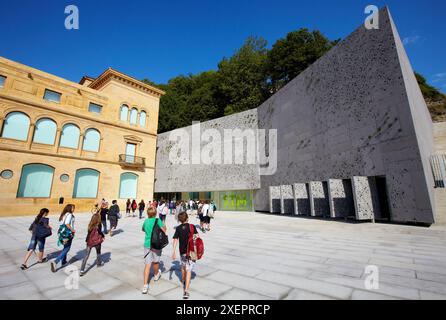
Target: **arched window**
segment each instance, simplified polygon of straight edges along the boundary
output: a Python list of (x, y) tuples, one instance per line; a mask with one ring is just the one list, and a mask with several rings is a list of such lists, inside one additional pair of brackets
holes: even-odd
[(60, 141), (60, 146), (63, 147), (71, 148), (76, 149), (78, 148), (80, 133), (80, 128), (73, 124), (67, 124), (63, 126)]
[(123, 105), (121, 106), (120, 115), (120, 120), (125, 121), (129, 120), (128, 119), (128, 113), (129, 109), (127, 105)]
[(122, 199), (129, 199), (127, 198), (136, 199), (137, 197), (137, 193), (138, 175), (137, 175), (133, 173), (122, 173), (120, 177), (120, 191), (119, 198)]
[(76, 171), (73, 194), (73, 198), (97, 198), (99, 178), (99, 171), (91, 169), (80, 169)]
[(38, 143), (52, 145), (54, 145), (56, 135), (57, 127), (56, 123), (52, 120), (47, 118), (44, 118), (37, 121), (34, 134), (33, 142)]
[(2, 133), (1, 137), (5, 138), (16, 139), (16, 140), (27, 141), (29, 129), (30, 121), (29, 117), (25, 114), (21, 112), (10, 112), (6, 117), (4, 121)]
[(54, 170), (55, 169), (47, 165), (39, 164), (31, 164), (23, 166), (23, 167), (20, 179), (19, 187), (17, 195), (18, 198), (49, 198), (51, 193), (51, 189), (53, 178)]
[(146, 118), (147, 116), (145, 111), (141, 111), (140, 116), (140, 120), (139, 122), (140, 126), (145, 127), (146, 125)]
[(137, 118), (138, 110), (136, 108), (132, 108), (131, 112), (130, 113), (130, 124), (137, 124)]
[(88, 151), (97, 152), (99, 151), (100, 141), (100, 132), (95, 129), (88, 129), (85, 134), (83, 146), (83, 150)]

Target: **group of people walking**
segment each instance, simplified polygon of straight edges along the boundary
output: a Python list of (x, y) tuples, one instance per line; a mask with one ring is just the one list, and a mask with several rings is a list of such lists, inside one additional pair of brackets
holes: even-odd
[[(177, 246), (179, 250), (183, 289), (183, 298), (188, 300), (191, 275), (197, 260), (201, 258), (204, 250), (203, 243), (194, 224), (189, 223), (188, 209), (193, 211), (196, 205), (200, 222), (200, 228), (203, 232), (210, 230), (210, 218), (217, 207), (211, 202), (207, 201), (195, 203), (191, 207), (190, 202), (180, 201), (153, 201), (149, 201), (147, 206), (142, 199), (137, 206), (140, 212), (138, 217), (142, 218), (143, 212), (147, 207), (147, 217), (142, 226), (142, 230), (145, 234), (144, 245), (144, 258), (145, 262), (144, 277), (142, 294), (148, 293), (149, 274), (152, 267), (154, 272), (153, 280), (158, 281), (161, 277), (159, 266), (162, 250), (168, 243), (166, 220), (168, 214), (174, 215), (177, 223), (173, 237), (173, 249), (172, 260), (176, 259), (175, 251)], [(96, 266), (101, 267), (105, 264), (101, 259), (101, 247), (106, 235), (112, 236), (118, 225), (118, 220), (122, 217), (116, 200), (113, 200), (110, 207), (106, 200), (102, 199), (101, 203), (95, 206), (87, 229), (85, 254), (81, 265), (80, 276), (84, 275), (87, 262), (92, 250), (96, 250)], [(75, 224), (75, 205), (67, 204), (58, 218), (60, 224), (57, 234), (58, 246), (64, 246), (50, 266), (51, 271), (55, 272), (68, 263), (67, 256), (71, 248), (76, 233)], [(48, 208), (42, 208), (29, 227), (31, 238), (21, 269), (24, 270), (28, 269), (27, 263), (33, 252), (38, 248), (38, 263), (43, 263), (48, 261), (44, 256), (45, 240), (54, 233), (48, 218), (49, 212)], [(129, 213), (129, 203), (132, 210), (137, 201), (128, 199), (126, 206), (126, 213)], [(110, 229), (107, 228), (107, 218), (110, 223)]]

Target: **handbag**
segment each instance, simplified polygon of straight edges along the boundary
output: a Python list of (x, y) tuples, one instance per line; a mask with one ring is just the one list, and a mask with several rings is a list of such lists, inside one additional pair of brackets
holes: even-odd
[(43, 224), (44, 223), (38, 223), (36, 227), (36, 238), (37, 238), (41, 239), (46, 238), (52, 235), (52, 230), (48, 227)]

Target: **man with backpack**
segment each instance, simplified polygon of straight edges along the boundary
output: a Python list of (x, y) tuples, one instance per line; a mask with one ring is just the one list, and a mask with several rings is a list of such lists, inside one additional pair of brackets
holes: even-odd
[(175, 260), (176, 256), (175, 252), (178, 241), (179, 243), (179, 248), (182, 274), (183, 294), (183, 299), (188, 299), (190, 295), (189, 292), (192, 270), (193, 271), (196, 262), (203, 255), (204, 247), (202, 239), (199, 237), (198, 232), (194, 225), (188, 223), (188, 216), (186, 212), (181, 212), (178, 216), (179, 222), (181, 223), (176, 229), (173, 239), (173, 250), (172, 259)]
[[(162, 251), (162, 248), (156, 248), (156, 246), (151, 246), (153, 245), (152, 241), (153, 233), (154, 229), (160, 228), (165, 235), (166, 229), (161, 220), (156, 218), (156, 212), (153, 208), (149, 208), (147, 212), (148, 217), (144, 222), (142, 227), (142, 231), (145, 232), (144, 251), (145, 266), (144, 273), (144, 285), (142, 291), (143, 294), (147, 294), (149, 287), (149, 278), (151, 267), (153, 264), (154, 276), (153, 275), (154, 281), (158, 281), (161, 277), (161, 273), (159, 269), (159, 263)], [(155, 226), (156, 223), (157, 228)]]

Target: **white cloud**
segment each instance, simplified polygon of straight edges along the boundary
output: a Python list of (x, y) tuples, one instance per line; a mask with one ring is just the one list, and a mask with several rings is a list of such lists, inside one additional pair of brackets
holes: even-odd
[(403, 40), (403, 44), (405, 45), (409, 45), (417, 43), (421, 38), (421, 36), (417, 35), (413, 35), (415, 36), (405, 37)]
[(446, 72), (444, 73), (439, 73), (435, 75), (433, 76), (438, 79), (439, 78), (446, 78)]

